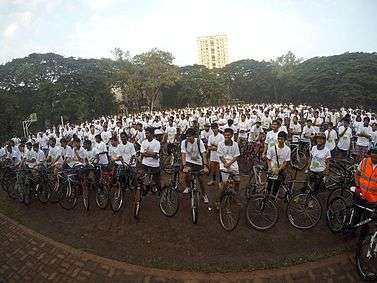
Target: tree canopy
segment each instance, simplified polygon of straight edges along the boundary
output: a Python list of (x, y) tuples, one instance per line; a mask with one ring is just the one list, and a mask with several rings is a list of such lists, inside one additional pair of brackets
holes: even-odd
[(348, 53), (326, 57), (316, 57), (304, 61), (290, 52), (270, 61), (259, 61), (248, 59), (232, 62), (223, 68), (210, 70), (200, 65), (179, 67), (173, 64), (174, 57), (171, 53), (156, 49), (131, 57), (129, 53), (118, 48), (113, 51), (114, 59), (83, 59), (63, 56), (51, 53), (43, 54), (31, 54), (25, 58), (15, 59), (10, 62), (0, 66), (0, 98), (4, 109), (0, 113), (0, 139), (4, 140), (12, 136), (22, 134), (21, 122), (32, 113), (37, 112), (38, 122), (33, 125), (34, 131), (60, 123), (60, 116), (71, 122), (86, 121), (102, 115), (113, 114), (121, 109), (130, 111), (151, 110), (157, 108), (163, 108), (209, 105), (216, 105), (235, 99), (247, 102), (269, 102), (321, 104), (329, 107), (356, 106), (377, 110), (377, 53)]

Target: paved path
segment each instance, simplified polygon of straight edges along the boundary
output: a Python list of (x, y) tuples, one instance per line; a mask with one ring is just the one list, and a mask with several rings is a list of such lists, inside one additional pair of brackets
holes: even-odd
[(142, 267), (104, 258), (84, 252), (54, 241), (19, 224), (0, 214), (0, 282), (44, 282), (48, 281), (55, 282), (136, 282), (149, 283), (158, 282), (162, 283), (166, 282), (199, 283), (209, 282), (214, 283), (237, 282), (323, 282), (359, 282), (358, 277), (354, 269), (350, 255), (343, 255), (330, 258), (313, 263), (307, 263), (287, 268), (242, 273), (214, 274), (168, 271)]

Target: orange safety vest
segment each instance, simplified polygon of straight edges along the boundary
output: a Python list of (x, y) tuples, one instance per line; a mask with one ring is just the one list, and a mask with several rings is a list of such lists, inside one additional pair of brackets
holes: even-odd
[(373, 166), (371, 158), (370, 157), (368, 158), (364, 158), (361, 163), (359, 180), (359, 184), (361, 191), (362, 197), (368, 201), (369, 202), (373, 203), (377, 203), (377, 168), (376, 166), (373, 170)]

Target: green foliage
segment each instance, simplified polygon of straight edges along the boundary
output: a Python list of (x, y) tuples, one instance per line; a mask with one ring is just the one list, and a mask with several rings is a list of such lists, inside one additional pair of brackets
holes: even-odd
[(102, 115), (112, 114), (121, 108), (125, 108), (130, 111), (151, 110), (162, 106), (166, 108), (188, 106), (218, 105), (233, 99), (249, 102), (271, 102), (319, 104), (331, 107), (354, 106), (362, 106), (369, 109), (377, 109), (377, 53), (348, 53), (327, 57), (317, 57), (304, 61), (290, 52), (269, 62), (248, 59), (234, 62), (220, 69), (211, 69), (198, 65), (179, 67), (173, 64), (173, 54), (156, 49), (131, 57), (129, 53), (118, 48), (113, 51), (114, 59), (85, 59), (67, 58), (53, 53), (43, 54), (32, 54), (27, 57), (14, 60), (4, 65), (0, 65), (0, 101), (4, 106), (0, 114), (0, 141), (22, 133), (21, 121), (36, 111), (39, 121), (32, 126), (34, 131), (60, 123), (60, 116), (73, 123), (92, 119)]

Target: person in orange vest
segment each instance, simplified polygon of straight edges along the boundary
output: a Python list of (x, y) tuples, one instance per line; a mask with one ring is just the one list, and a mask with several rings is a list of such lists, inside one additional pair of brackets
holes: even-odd
[[(373, 208), (377, 206), (377, 145), (375, 145), (370, 148), (369, 156), (364, 158), (360, 163), (358, 167), (355, 175), (356, 187), (357, 187), (356, 192), (354, 196), (354, 202), (362, 206)], [(359, 223), (361, 218), (366, 211), (356, 207), (354, 217), (352, 222), (355, 224)]]

